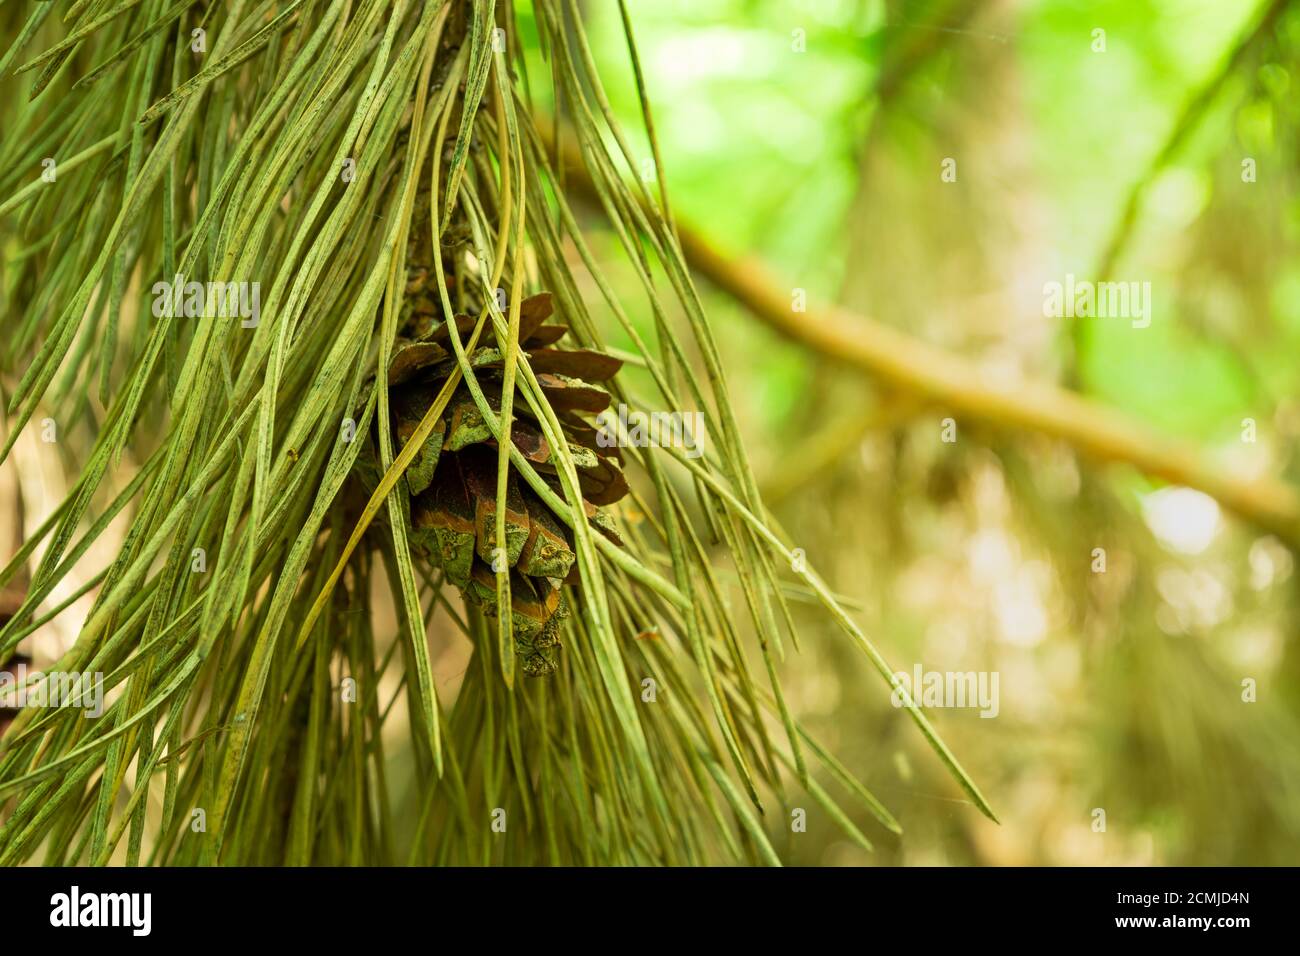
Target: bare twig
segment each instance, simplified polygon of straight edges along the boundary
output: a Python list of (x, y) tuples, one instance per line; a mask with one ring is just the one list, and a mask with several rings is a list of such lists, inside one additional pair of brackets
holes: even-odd
[[(1082, 453), (1098, 460), (1130, 464), (1150, 476), (1208, 493), (1230, 511), (1300, 547), (1300, 497), (1292, 486), (1273, 477), (1243, 477), (1212, 465), (1196, 445), (1159, 434), (1119, 411), (1052, 384), (1014, 379), (989, 372), (974, 361), (929, 344), (885, 324), (836, 306), (811, 307), (803, 313), (791, 310), (791, 290), (774, 280), (758, 261), (734, 259), (724, 254), (679, 217), (677, 223), (683, 254), (692, 268), (739, 302), (775, 331), (822, 355), (865, 372), (890, 385), (946, 406), (954, 415), (965, 416), (1008, 432), (1031, 431), (1066, 441)], [(566, 142), (561, 149), (573, 188), (589, 193), (592, 187), (574, 147)], [(537, 123), (544, 136), (549, 131), (547, 122)]]

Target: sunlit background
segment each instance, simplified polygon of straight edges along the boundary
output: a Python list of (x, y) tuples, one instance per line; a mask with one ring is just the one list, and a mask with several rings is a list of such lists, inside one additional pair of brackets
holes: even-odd
[[(1296, 131), (1300, 9), (1288, 9), (1227, 68), (1232, 52), (1271, 5), (1241, 0), (929, 3), (870, 0), (659, 0), (630, 6), (675, 215), (732, 255), (755, 255), (778, 281), (981, 361), (993, 372), (1066, 383), (1162, 432), (1196, 442), (1220, 469), (1295, 479), (1300, 341), (1300, 164)], [(704, 282), (749, 448), (779, 519), (899, 670), (997, 672), (1001, 709), (987, 720), (975, 709), (932, 710), (933, 720), (995, 805), (1003, 825), (986, 822), (961, 796), (864, 659), (811, 608), (782, 674), (801, 716), (900, 817), (901, 840), (861, 819), (878, 851), (866, 855), (814, 811), (804, 835), (775, 820), (771, 829), (794, 861), (809, 864), (1224, 864), (1293, 862), (1300, 857), (1300, 774), (1293, 554), (1280, 540), (1233, 516), (1207, 495), (1079, 458), (1065, 443), (956, 416), (956, 442), (942, 441), (943, 408), (928, 406), (786, 340)], [(1044, 318), (1044, 285), (1067, 277), (1151, 282), (1151, 324)], [(589, 3), (592, 43), (612, 106), (642, 156), (650, 157), (616, 3)], [(1109, 276), (1097, 275), (1131, 192), (1149, 175), (1132, 227)], [(611, 235), (603, 247), (628, 303), (640, 301)], [(1163, 162), (1156, 161), (1181, 122), (1189, 128)], [(955, 159), (956, 182), (940, 176), (947, 158)], [(1255, 182), (1242, 181), (1245, 158), (1254, 159)]]

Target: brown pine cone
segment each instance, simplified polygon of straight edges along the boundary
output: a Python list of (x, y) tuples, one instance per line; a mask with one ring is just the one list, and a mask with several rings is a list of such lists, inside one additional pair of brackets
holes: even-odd
[[(546, 675), (556, 669), (559, 623), (568, 612), (561, 587), (578, 581), (571, 533), (512, 468), (506, 496), (506, 540), (498, 553), (495, 530), (498, 446), (465, 384), (455, 390), (442, 416), (405, 473), (404, 482), (410, 501), (412, 549), (443, 570), (446, 578), (491, 616), (498, 614), (493, 558), (511, 569), (511, 622), (522, 671), (531, 676)], [(601, 413), (610, 404), (610, 394), (597, 383), (609, 380), (621, 368), (621, 361), (596, 350), (554, 348), (568, 330), (563, 324), (544, 324), (553, 312), (550, 293), (540, 293), (520, 303), (519, 343), (561, 425), (575, 463), (589, 523), (616, 543), (621, 542), (610, 518), (597, 506), (613, 504), (628, 492), (618, 448), (600, 446), (595, 428), (581, 416)], [(427, 275), (408, 269), (414, 308), (408, 311), (388, 369), (395, 446), (404, 448), (456, 364), (447, 327), (421, 306)], [(511, 442), (560, 495), (553, 452), (522, 397), (515, 398)], [(468, 358), (491, 408), (499, 410), (504, 360), (498, 348), (479, 344)], [(464, 315), (454, 318), (463, 344), (473, 329), (474, 319)], [(358, 470), (373, 488), (378, 473), (372, 460)]]

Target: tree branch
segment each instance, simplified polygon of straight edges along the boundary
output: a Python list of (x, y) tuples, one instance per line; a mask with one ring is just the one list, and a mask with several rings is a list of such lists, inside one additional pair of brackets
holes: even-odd
[[(679, 217), (677, 227), (684, 256), (694, 270), (734, 298), (773, 330), (825, 357), (867, 373), (903, 391), (925, 397), (950, 409), (955, 416), (971, 418), (1006, 432), (1032, 431), (1068, 442), (1080, 452), (1099, 461), (1126, 463), (1153, 477), (1204, 492), (1228, 510), (1296, 546), (1300, 546), (1300, 497), (1291, 485), (1272, 477), (1253, 478), (1229, 473), (1210, 464), (1198, 446), (1157, 433), (1119, 411), (1049, 383), (1010, 379), (987, 371), (976, 362), (914, 338), (890, 326), (835, 306), (813, 307), (802, 313), (792, 311), (790, 289), (777, 283), (757, 261), (727, 257)], [(566, 141), (561, 149), (570, 187), (590, 198), (595, 191), (575, 145)], [(540, 122), (538, 131), (547, 139), (548, 123)]]
[(976, 363), (919, 340), (886, 325), (833, 306), (801, 313), (792, 312), (790, 291), (778, 287), (756, 263), (732, 261), (678, 221), (683, 252), (694, 269), (742, 303), (773, 329), (825, 356), (870, 373), (899, 388), (942, 402), (954, 411), (1008, 431), (1028, 430), (1063, 439), (1094, 459), (1128, 463), (1152, 476), (1202, 491), (1233, 512), (1295, 544), (1300, 544), (1300, 498), (1292, 486), (1273, 478), (1244, 478), (1211, 466), (1196, 446), (1156, 433), (1117, 410), (1047, 383), (994, 377)]

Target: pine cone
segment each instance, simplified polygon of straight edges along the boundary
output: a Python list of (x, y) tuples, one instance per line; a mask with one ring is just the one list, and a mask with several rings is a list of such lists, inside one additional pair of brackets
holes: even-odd
[[(498, 553), (495, 535), (498, 445), (463, 382), (405, 473), (404, 484), (410, 500), (412, 550), (443, 570), (445, 577), (491, 617), (498, 613), (493, 561), (502, 560), (511, 570), (511, 622), (522, 671), (532, 677), (555, 670), (559, 623), (568, 612), (560, 587), (578, 580), (571, 533), (511, 465), (506, 498), (505, 542)], [(565, 325), (544, 323), (553, 313), (550, 293), (537, 294), (521, 302), (519, 340), (546, 398), (558, 417), (575, 464), (589, 524), (618, 544), (622, 543), (610, 518), (597, 506), (613, 504), (628, 492), (619, 448), (600, 446), (595, 428), (582, 417), (604, 411), (611, 395), (597, 383), (607, 381), (621, 368), (621, 361), (598, 351), (552, 347), (568, 332)], [(406, 315), (388, 370), (395, 447), (404, 447), (457, 364), (446, 327), (424, 308), (427, 276), (408, 270), (411, 309)], [(562, 498), (552, 449), (523, 399), (513, 402), (512, 443)], [(499, 348), (479, 345), (468, 358), (491, 408), (499, 412), (504, 360)], [(469, 315), (455, 316), (462, 343), (467, 343), (475, 322)], [(378, 479), (373, 461), (368, 470), (372, 489)]]

